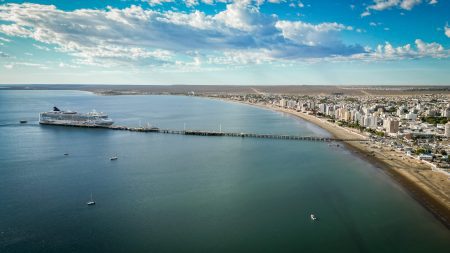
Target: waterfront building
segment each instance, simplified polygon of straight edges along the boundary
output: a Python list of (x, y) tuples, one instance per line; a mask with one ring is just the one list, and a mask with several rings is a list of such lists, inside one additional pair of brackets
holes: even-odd
[(296, 108), (297, 104), (297, 101), (292, 100), (288, 100), (290, 101), (287, 101), (286, 106), (288, 108), (292, 108), (290, 109)]
[(334, 116), (334, 107), (332, 106), (327, 106), (326, 109), (326, 115), (329, 116)]
[(357, 111), (354, 113), (353, 121), (359, 123), (359, 125), (363, 125), (361, 123), (362, 117), (361, 113)]
[(397, 133), (399, 130), (399, 121), (397, 120), (392, 119), (388, 119), (384, 121), (386, 122), (385, 127), (387, 133)]
[(378, 118), (374, 116), (364, 116), (362, 122), (363, 122), (363, 126), (368, 128), (375, 129), (377, 128), (377, 124)]
[(326, 104), (319, 104), (319, 112), (323, 114), (327, 113), (326, 112), (326, 106), (327, 108)]

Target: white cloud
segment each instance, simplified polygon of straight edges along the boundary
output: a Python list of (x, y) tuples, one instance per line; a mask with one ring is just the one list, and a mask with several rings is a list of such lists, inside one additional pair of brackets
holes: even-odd
[[(262, 5), (265, 3), (278, 4), (287, 2), (287, 0), (177, 0), (149, 0), (145, 1), (148, 2), (150, 6), (156, 6), (165, 4), (170, 3), (174, 3), (176, 2), (181, 3), (189, 7), (197, 6), (200, 2), (205, 4), (212, 5), (219, 3), (234, 3), (250, 5), (251, 4), (258, 5), (256, 6)], [(299, 0), (297, 6), (302, 7), (303, 7), (303, 4)]]
[(434, 42), (432, 43), (426, 43), (419, 39), (416, 39), (415, 42), (419, 55), (423, 57), (429, 56), (434, 57), (443, 57), (448, 56), (448, 50), (444, 50), (443, 46), (439, 44)]
[(318, 25), (314, 25), (298, 21), (297, 22), (285, 21), (278, 21), (275, 26), (282, 31), (283, 37), (291, 40), (299, 44), (312, 46), (321, 45), (325, 45), (338, 39), (333, 36), (329, 36), (335, 32), (345, 30), (353, 30), (353, 28), (349, 26), (345, 26), (341, 24), (335, 23), (323, 23)]
[[(0, 20), (8, 21), (8, 25), (0, 25), (0, 32), (12, 36), (28, 37), (38, 42), (54, 46), (57, 51), (67, 53), (75, 57), (78, 63), (108, 66), (114, 64), (164, 65), (178, 61), (193, 50), (201, 50), (203, 55), (215, 55), (226, 52), (263, 51), (272, 59), (296, 59), (337, 55), (346, 55), (363, 52), (363, 48), (356, 45), (346, 46), (339, 38), (339, 32), (343, 30), (351, 30), (351, 27), (336, 23), (311, 24), (303, 22), (294, 22), (279, 20), (277, 16), (262, 14), (258, 7), (249, 1), (242, 0), (226, 6), (225, 10), (214, 15), (208, 15), (199, 11), (187, 13), (171, 11), (161, 12), (153, 10), (145, 10), (138, 6), (133, 6), (123, 9), (109, 8), (105, 10), (81, 9), (70, 11), (59, 10), (55, 6), (34, 4), (12, 4), (0, 5)], [(49, 52), (49, 48), (34, 44), (38, 48)]]
[(371, 15), (369, 11), (363, 11), (365, 12), (361, 13), (361, 17), (363, 17)]
[(145, 10), (138, 6), (120, 9), (110, 7), (106, 10), (82, 9), (71, 11), (58, 10), (55, 6), (32, 4), (12, 4), (0, 5), (0, 19), (7, 22), (0, 26), (0, 32), (8, 35), (30, 38), (37, 42), (33, 46), (42, 50), (62, 52), (74, 57), (73, 63), (101, 66), (158, 66), (170, 68), (170, 66), (191, 70), (206, 68), (208, 64), (229, 65), (258, 64), (262, 63), (308, 61), (312, 59), (351, 59), (357, 60), (434, 57), (448, 57), (448, 51), (438, 44), (416, 41), (414, 50), (411, 46), (395, 47), (385, 44), (377, 51), (371, 51), (359, 45), (347, 45), (341, 39), (341, 32), (350, 31), (364, 32), (336, 22), (314, 24), (298, 21), (281, 20), (276, 15), (265, 15), (253, 1), (242, 0), (227, 5), (225, 10), (210, 15), (200, 11), (185, 12)]
[(387, 41), (384, 45), (378, 45), (375, 50), (370, 49), (366, 49), (366, 53), (352, 55), (348, 57), (340, 57), (337, 59), (346, 60), (360, 60), (371, 61), (411, 59), (428, 58), (446, 58), (450, 57), (450, 51), (444, 49), (442, 45), (434, 42), (430, 43), (425, 42), (420, 39), (416, 39), (413, 46), (411, 44), (407, 44), (402, 46), (395, 47)]
[[(371, 10), (380, 11), (381, 11), (389, 9), (396, 8), (407, 10), (411, 10), (416, 6), (423, 3), (423, 0), (373, 0), (373, 4), (366, 7), (366, 9), (361, 15), (362, 17), (367, 16), (371, 14)], [(427, 3), (432, 4), (436, 4), (438, 0), (431, 0)]]
[(0, 37), (0, 41), (7, 42), (11, 42), (11, 40), (6, 38)]
[(5, 64), (4, 67), (8, 69), (12, 69), (16, 67), (17, 66), (29, 67), (43, 69), (48, 69), (48, 67), (43, 64), (38, 63), (26, 62), (10, 62), (12, 63)]
[(445, 35), (450, 38), (450, 27), (447, 25), (449, 24), (447, 24), (444, 29), (445, 29)]
[(41, 50), (46, 51), (51, 51), (51, 49), (47, 47), (35, 44), (33, 44), (34, 47)]
[(160, 5), (166, 3), (174, 2), (174, 0), (149, 0), (146, 2), (148, 2), (150, 6)]
[(403, 0), (400, 5), (401, 8), (406, 10), (410, 10), (416, 5), (420, 4), (423, 1), (421, 0)]

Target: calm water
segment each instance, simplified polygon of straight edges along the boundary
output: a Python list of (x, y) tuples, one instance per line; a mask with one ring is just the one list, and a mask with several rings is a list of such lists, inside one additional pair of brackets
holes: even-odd
[[(132, 126), (149, 123), (159, 127), (175, 129), (205, 129), (218, 130), (221, 123), (223, 131), (238, 131), (308, 135), (328, 135), (324, 131), (308, 123), (283, 114), (244, 105), (191, 97), (159, 96), (96, 96), (88, 93), (71, 91), (0, 91), (0, 252), (448, 252), (450, 245), (450, 232), (380, 171), (342, 148), (334, 148), (322, 143), (236, 138), (183, 136), (44, 126), (37, 125), (38, 112), (49, 110), (55, 105), (61, 108), (82, 111), (98, 110), (107, 112), (117, 123)], [(98, 205), (89, 207), (85, 204), (92, 192)], [(315, 212), (321, 221), (313, 222), (308, 218), (311, 212)], [(117, 153), (120, 159), (111, 163), (109, 156)], [(30, 121), (25, 126), (17, 123), (24, 119)]]

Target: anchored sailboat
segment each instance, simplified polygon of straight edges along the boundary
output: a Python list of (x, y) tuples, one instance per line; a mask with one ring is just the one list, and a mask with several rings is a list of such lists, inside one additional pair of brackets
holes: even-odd
[(88, 205), (95, 205), (96, 204), (94, 200), (93, 201), (92, 192), (91, 195), (91, 200), (86, 203)]

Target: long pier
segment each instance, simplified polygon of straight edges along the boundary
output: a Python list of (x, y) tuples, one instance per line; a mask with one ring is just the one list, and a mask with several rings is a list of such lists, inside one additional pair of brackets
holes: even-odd
[(56, 124), (40, 123), (46, 125), (51, 125), (71, 127), (90, 128), (97, 128), (121, 131), (139, 132), (148, 133), (175, 134), (182, 135), (203, 136), (230, 137), (251, 138), (274, 139), (292, 140), (303, 141), (316, 141), (325, 142), (342, 141), (346, 142), (353, 141), (367, 141), (367, 139), (342, 139), (330, 137), (306, 136), (287, 135), (275, 134), (263, 134), (251, 133), (239, 132), (241, 133), (233, 132), (212, 131), (192, 130), (179, 130), (161, 129), (153, 127), (138, 127), (116, 126), (102, 126), (82, 124)]

